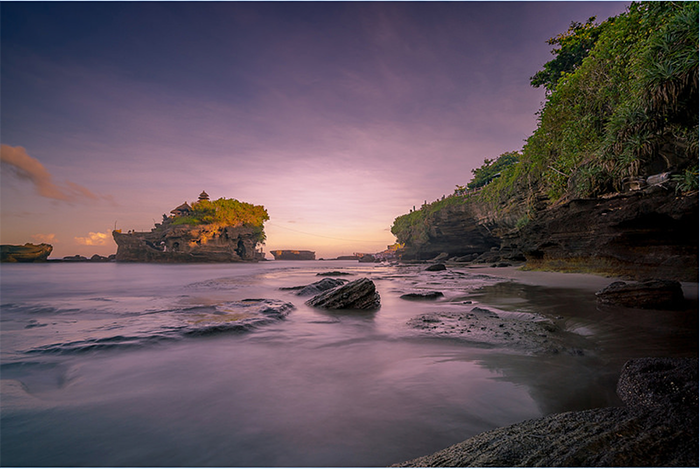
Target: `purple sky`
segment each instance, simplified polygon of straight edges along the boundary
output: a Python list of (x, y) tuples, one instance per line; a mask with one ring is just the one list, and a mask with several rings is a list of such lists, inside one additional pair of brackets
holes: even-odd
[(91, 2), (67, 3), (3, 2), (1, 14), (2, 104), (1, 243), (47, 242), (54, 245), (53, 257), (115, 253), (112, 228), (146, 230), (173, 208), (206, 190), (212, 198), (227, 197), (265, 206), (269, 213), (267, 249), (312, 249), (321, 257), (379, 251), (395, 241), (389, 230), (393, 219), (470, 181), (472, 169), (506, 151), (519, 150), (534, 128), (544, 92), (529, 86), (529, 78), (552, 58), (547, 39), (566, 30), (571, 22), (597, 15), (598, 21), (623, 12), (629, 2), (433, 2), (284, 3), (236, 2), (191, 3)]

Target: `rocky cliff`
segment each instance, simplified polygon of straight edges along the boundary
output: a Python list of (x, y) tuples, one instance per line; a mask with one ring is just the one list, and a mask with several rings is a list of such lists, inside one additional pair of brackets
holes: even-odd
[(241, 226), (221, 226), (217, 224), (189, 225), (172, 225), (164, 224), (158, 226), (149, 232), (137, 232), (123, 233), (117, 230), (113, 231), (113, 237), (118, 247), (116, 255), (116, 262), (249, 262), (263, 259), (263, 255), (256, 250), (260, 232), (253, 227)]
[(652, 277), (670, 278), (688, 281), (698, 281), (698, 195), (679, 196), (660, 188), (619, 194), (610, 198), (600, 199), (579, 199), (539, 212), (533, 220), (511, 237), (506, 243), (514, 244), (525, 256), (530, 267), (557, 270), (571, 270), (601, 272), (641, 279)]
[(12, 263), (17, 262), (45, 262), (53, 250), (53, 246), (44, 243), (37, 245), (27, 243), (23, 245), (0, 245), (0, 262), (8, 262)]
[(461, 204), (446, 204), (439, 210), (430, 210), (425, 206), (421, 209), (429, 213), (419, 218), (420, 211), (413, 212), (407, 216), (412, 219), (402, 230), (393, 230), (399, 242), (405, 246), (400, 251), (401, 258), (405, 260), (421, 260), (432, 259), (442, 253), (447, 253), (452, 257), (457, 257), (471, 255), (477, 255), (500, 246), (500, 239), (492, 232), (493, 224), (489, 222), (478, 204), (468, 203)]
[(589, 272), (638, 278), (659, 277), (688, 281), (698, 281), (698, 192), (683, 195), (660, 187), (650, 187), (644, 190), (620, 193), (601, 198), (575, 199), (556, 205), (539, 204), (536, 210), (530, 212), (527, 223), (516, 223), (514, 214), (526, 212), (515, 210), (501, 214), (487, 211), (487, 205), (477, 197), (468, 198), (460, 205), (448, 205), (421, 218), (419, 223), (403, 226), (394, 233), (405, 246), (402, 250), (403, 259), (430, 259), (443, 252), (453, 259), (470, 254), (481, 254), (480, 260), (489, 262), (501, 259), (525, 259), (529, 268), (565, 271)]

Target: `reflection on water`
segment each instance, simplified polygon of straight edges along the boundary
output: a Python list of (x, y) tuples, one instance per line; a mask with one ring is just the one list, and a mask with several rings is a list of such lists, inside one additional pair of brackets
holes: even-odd
[[(250, 265), (76, 265), (12, 266), (2, 269), (2, 369), (1, 455), (3, 465), (216, 466), (382, 466), (430, 453), (486, 430), (554, 412), (619, 404), (614, 392), (619, 369), (627, 358), (650, 355), (675, 356), (697, 354), (697, 314), (642, 311), (598, 307), (590, 291), (528, 286), (462, 270), (426, 274), (417, 266), (396, 267), (348, 262), (273, 262)], [(584, 335), (587, 346), (584, 355), (523, 355), (506, 350), (423, 336), (405, 325), (410, 318), (429, 311), (460, 311), (480, 304), (495, 310), (535, 312), (554, 319), (561, 327)], [(327, 312), (306, 307), (303, 299), (279, 288), (314, 283), (318, 272), (340, 270), (374, 279), (382, 299), (381, 310), (370, 313)], [(162, 341), (164, 329), (197, 315), (230, 321), (236, 305), (248, 298), (277, 300), (295, 305), (286, 317), (254, 326), (250, 331), (203, 336), (173, 335)], [(91, 338), (109, 339), (118, 347), (81, 349), (81, 353), (55, 353), (55, 349)], [(434, 302), (412, 302), (399, 299), (402, 293), (439, 289), (446, 296)], [(37, 293), (33, 285), (47, 286)]]

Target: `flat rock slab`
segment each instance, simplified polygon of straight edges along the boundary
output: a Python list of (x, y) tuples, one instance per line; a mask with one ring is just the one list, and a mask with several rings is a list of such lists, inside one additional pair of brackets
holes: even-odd
[(653, 279), (640, 282), (614, 282), (596, 293), (597, 300), (601, 303), (635, 308), (650, 309), (677, 309), (683, 307), (684, 303), (684, 298), (680, 281)]
[(430, 291), (426, 292), (420, 292), (408, 293), (400, 296), (401, 299), (410, 300), (434, 300), (444, 296), (442, 292), (436, 291)]
[(576, 334), (561, 330), (554, 322), (541, 316), (530, 313), (500, 315), (490, 310), (475, 306), (470, 312), (432, 312), (423, 314), (409, 320), (407, 324), (411, 327), (422, 331), (427, 334), (438, 337), (454, 338), (483, 345), (516, 349), (520, 352), (533, 353), (568, 353), (574, 355), (583, 355), (583, 350), (579, 347), (572, 347), (572, 343), (584, 345), (586, 339)]
[(443, 271), (447, 269), (445, 265), (440, 263), (429, 266), (424, 270), (427, 271)]
[(332, 277), (341, 276), (351, 276), (355, 274), (349, 272), (335, 271), (331, 271), (327, 272), (318, 273), (315, 275), (320, 276)]
[(380, 296), (376, 289), (375, 285), (369, 278), (362, 278), (341, 286), (324, 292), (308, 300), (306, 304), (310, 306), (327, 309), (353, 309), (370, 310), (380, 308)]
[[(433, 454), (398, 464), (393, 467), (594, 467), (698, 467), (698, 389), (697, 359), (649, 359), (631, 360), (624, 366), (617, 391), (622, 390), (627, 407), (613, 407), (556, 414), (515, 424), (483, 433)], [(694, 397), (688, 398), (692, 393), (681, 392), (686, 398), (669, 403), (668, 396), (679, 394), (656, 386), (662, 375), (676, 383), (677, 388), (686, 390), (694, 389)]]

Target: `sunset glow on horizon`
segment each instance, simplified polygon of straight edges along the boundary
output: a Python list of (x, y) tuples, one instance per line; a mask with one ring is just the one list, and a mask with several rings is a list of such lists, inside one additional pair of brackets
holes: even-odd
[(624, 11), (629, 2), (352, 2), (206, 2), (89, 2), (67, 3), (7, 2), (2, 5), (2, 150), (0, 239), (3, 245), (46, 242), (55, 246), (51, 257), (116, 253), (112, 229), (146, 231), (179, 204), (195, 201), (203, 189), (214, 199), (224, 197), (264, 206), (268, 212), (266, 252), (279, 249), (313, 250), (319, 259), (382, 250), (396, 241), (390, 230), (393, 220), (413, 208), (451, 194), (456, 185), (465, 185), (485, 159), (519, 149), (535, 128), (544, 92), (529, 85), (530, 78), (551, 56), (547, 39), (594, 15), (600, 21)]

